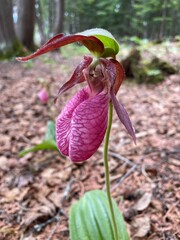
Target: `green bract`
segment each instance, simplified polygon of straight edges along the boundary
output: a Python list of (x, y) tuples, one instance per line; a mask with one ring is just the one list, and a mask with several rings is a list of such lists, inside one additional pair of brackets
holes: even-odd
[(99, 57), (114, 57), (119, 51), (119, 45), (115, 38), (113, 36), (110, 32), (104, 29), (98, 28), (94, 28), (78, 33), (76, 34), (78, 34), (86, 36), (93, 36), (97, 38), (103, 43), (104, 47), (104, 51), (103, 53), (99, 53)]
[[(113, 224), (109, 207), (107, 196), (105, 192), (98, 190), (94, 190), (89, 192), (88, 192), (77, 202), (71, 207), (70, 212), (70, 239), (73, 240), (115, 240)], [(119, 210), (117, 205), (113, 199), (113, 206), (117, 225), (118, 231), (118, 240), (129, 240), (128, 234), (126, 228), (122, 215)]]

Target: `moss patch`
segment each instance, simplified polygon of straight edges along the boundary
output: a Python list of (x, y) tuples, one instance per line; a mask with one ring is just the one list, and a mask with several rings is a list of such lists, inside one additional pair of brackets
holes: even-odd
[(24, 47), (19, 41), (20, 40), (16, 39), (13, 44), (11, 48), (8, 48), (0, 49), (0, 60), (5, 60), (13, 58), (17, 56), (24, 56), (29, 53), (27, 49), (25, 48)]
[(164, 61), (157, 57), (155, 57), (148, 61), (144, 62), (142, 60), (141, 51), (136, 48), (134, 48), (127, 57), (127, 58), (122, 61), (122, 65), (124, 66), (126, 74), (126, 76), (132, 79), (134, 79), (138, 83), (158, 83), (164, 80), (167, 75), (175, 74), (177, 71), (171, 64), (165, 61)]

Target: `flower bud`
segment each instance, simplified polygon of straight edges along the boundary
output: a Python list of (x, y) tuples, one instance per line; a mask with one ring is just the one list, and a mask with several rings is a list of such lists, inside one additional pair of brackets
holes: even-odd
[(43, 103), (47, 103), (49, 98), (48, 94), (46, 89), (42, 89), (38, 94), (38, 96), (41, 102)]

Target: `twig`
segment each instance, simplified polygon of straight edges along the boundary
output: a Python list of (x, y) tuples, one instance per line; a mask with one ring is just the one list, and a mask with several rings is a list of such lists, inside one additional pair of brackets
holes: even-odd
[(54, 234), (55, 233), (58, 226), (58, 222), (59, 223), (58, 221), (55, 226), (52, 230), (48, 238), (47, 239), (47, 240), (51, 240)]
[(67, 200), (69, 193), (71, 189), (71, 187), (74, 181), (74, 178), (72, 177), (69, 182), (65, 189), (61, 202), (62, 203), (66, 200)]
[(126, 172), (127, 173), (123, 175), (119, 180), (116, 185), (114, 185), (111, 189), (111, 191), (114, 191), (125, 179), (126, 178), (137, 168), (137, 165), (135, 164)]
[(133, 166), (136, 164), (134, 163), (128, 159), (118, 154), (111, 151), (107, 152), (109, 153), (109, 155), (123, 161), (128, 164), (132, 166)]
[(57, 215), (40, 224), (38, 224), (34, 225), (34, 229), (37, 233), (41, 232), (43, 228), (47, 226), (49, 224), (56, 221), (59, 221), (60, 216), (59, 218), (59, 212)]
[(176, 207), (179, 203), (179, 201), (178, 201), (174, 203), (169, 209), (166, 213), (163, 218), (163, 221), (166, 222), (166, 218), (168, 218), (171, 213)]
[(124, 157), (118, 154), (111, 151), (107, 152), (109, 153), (109, 155), (122, 161), (131, 166), (132, 166), (118, 181), (116, 185), (111, 188), (111, 191), (115, 190), (131, 173), (137, 168), (137, 164), (134, 163), (127, 158)]
[(47, 239), (47, 240), (51, 240), (56, 231), (57, 228), (60, 220), (60, 214), (65, 216), (66, 217), (67, 217), (65, 213), (63, 212), (65, 211), (63, 211), (59, 209), (59, 210), (54, 218), (55, 218), (57, 222), (53, 229), (52, 230), (48, 238)]
[(151, 184), (152, 182), (151, 177), (150, 179), (145, 169), (145, 168), (144, 164), (141, 168), (141, 172)]

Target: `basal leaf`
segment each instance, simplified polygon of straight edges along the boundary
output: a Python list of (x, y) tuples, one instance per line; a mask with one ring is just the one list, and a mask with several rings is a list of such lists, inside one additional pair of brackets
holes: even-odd
[[(105, 192), (98, 190), (95, 190), (88, 192), (84, 195), (82, 199), (81, 199), (73, 205), (70, 210), (70, 220), (69, 224), (70, 226), (70, 239), (73, 240), (115, 240), (114, 228), (113, 225), (110, 212), (109, 207), (107, 196)], [(128, 235), (123, 217), (119, 210), (117, 205), (113, 199), (113, 206), (117, 225), (118, 231), (118, 240), (129, 240)]]

